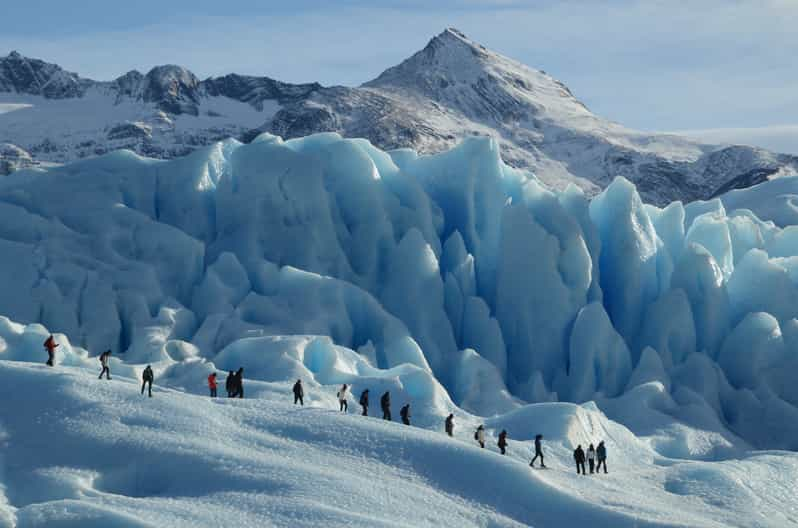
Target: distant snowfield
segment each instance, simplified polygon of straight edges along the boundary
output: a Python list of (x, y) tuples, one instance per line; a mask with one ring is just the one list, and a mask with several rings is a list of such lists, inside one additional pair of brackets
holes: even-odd
[(726, 144), (750, 145), (777, 152), (792, 154), (798, 154), (798, 124), (787, 124), (758, 127), (720, 128), (714, 129), (684, 130), (672, 133), (710, 143)]
[[(259, 126), (281, 108), (276, 101), (265, 101), (261, 111), (248, 104), (224, 97), (203, 97), (202, 113), (196, 116), (188, 114), (173, 116), (159, 111), (154, 104), (128, 98), (117, 99), (115, 94), (101, 87), (92, 87), (82, 98), (52, 99), (31, 95), (0, 93), (0, 142), (12, 143), (30, 151), (40, 152), (42, 161), (59, 163), (85, 157), (91, 157), (119, 148), (134, 148), (156, 152), (160, 149), (170, 149), (179, 153), (195, 148), (197, 141), (235, 136)], [(139, 125), (142, 132), (128, 136), (114, 135), (114, 128), (131, 123)]]
[(0, 103), (0, 114), (8, 113), (13, 111), (22, 109), (27, 108), (32, 106), (31, 104), (13, 103)]

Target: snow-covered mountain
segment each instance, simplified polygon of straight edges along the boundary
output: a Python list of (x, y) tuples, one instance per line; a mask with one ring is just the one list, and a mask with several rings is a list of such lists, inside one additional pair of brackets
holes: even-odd
[(111, 82), (89, 81), (54, 65), (12, 54), (0, 61), (0, 142), (12, 143), (30, 153), (35, 160), (61, 163), (125, 147), (151, 157), (170, 158), (230, 136), (248, 141), (264, 130), (288, 138), (328, 131), (367, 139), (382, 149), (411, 148), (423, 154), (444, 151), (470, 135), (491, 135), (500, 142), (503, 159), (512, 166), (530, 169), (549, 187), (562, 190), (572, 181), (592, 195), (620, 175), (635, 183), (645, 200), (662, 206), (675, 199), (686, 201), (709, 198), (729, 189), (751, 185), (772, 177), (797, 173), (798, 158), (744, 146), (710, 146), (675, 136), (636, 132), (594, 115), (558, 80), (484, 48), (453, 29), (447, 29), (416, 54), (360, 87), (323, 87), (317, 84), (293, 85), (262, 77), (232, 75), (202, 80), (179, 66), (159, 66), (145, 75), (133, 71)]

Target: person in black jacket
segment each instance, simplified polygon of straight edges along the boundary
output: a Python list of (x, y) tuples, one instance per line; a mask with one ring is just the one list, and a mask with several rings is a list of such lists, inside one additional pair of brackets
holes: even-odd
[(295, 405), (298, 401), (302, 407), (304, 405), (303, 399), (304, 393), (302, 384), (299, 378), (293, 386), (294, 402)]
[(586, 474), (585, 465), (585, 453), (580, 444), (577, 448), (573, 453), (574, 459), (576, 463), (577, 469), (577, 473), (584, 475)]
[(409, 403), (405, 405), (400, 409), (400, 414), (402, 422), (406, 425), (410, 425), (410, 413), (409, 415), (410, 409), (410, 405)]
[(360, 396), (359, 403), (362, 407), (362, 416), (368, 416), (369, 394), (369, 389), (365, 389)]
[(149, 383), (149, 397), (152, 397), (152, 383), (154, 379), (154, 373), (149, 364), (145, 369), (142, 374), (142, 379), (143, 381), (141, 389), (141, 394), (144, 395), (145, 386)]
[(110, 349), (105, 351), (99, 357), (102, 367), (102, 369), (98, 379), (102, 379), (103, 374), (105, 374), (107, 380), (110, 380), (110, 371), (109, 364), (111, 353)]
[(545, 468), (542, 450), (541, 439), (542, 441), (542, 434), (537, 434), (535, 438), (534, 447), (535, 445), (535, 455), (530, 463), (530, 467), (534, 467), (534, 463), (539, 456), (541, 464), (540, 467)]
[(243, 381), (243, 367), (240, 367), (236, 372), (234, 378), (234, 383), (235, 395), (239, 398), (244, 398)]
[(386, 420), (391, 421), (390, 399), (390, 395), (387, 390), (382, 396), (380, 401), (381, 407), (383, 414), (383, 419)]
[(497, 444), (500, 449), (501, 454), (504, 455), (506, 454), (506, 447), (508, 446), (507, 439), (507, 434), (506, 430), (502, 430), (498, 437), (498, 442)]
[(447, 435), (451, 437), (453, 436), (453, 431), (454, 425), (453, 421), (454, 417), (452, 413), (446, 418), (445, 423), (445, 430)]
[(602, 466), (604, 466), (604, 473), (607, 474), (606, 457), (606, 449), (604, 441), (600, 441), (596, 450), (598, 465), (597, 463), (596, 473), (599, 473)]
[(225, 384), (226, 389), (229, 398), (235, 397), (235, 385), (236, 383), (235, 378), (235, 374), (233, 371), (229, 371), (226, 379)]

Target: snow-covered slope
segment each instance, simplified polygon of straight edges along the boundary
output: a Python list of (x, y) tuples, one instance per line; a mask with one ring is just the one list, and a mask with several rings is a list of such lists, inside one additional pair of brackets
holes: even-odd
[[(145, 75), (133, 71), (110, 83), (89, 81), (52, 65), (13, 53), (0, 61), (0, 141), (13, 143), (30, 152), (39, 161), (64, 162), (125, 147), (147, 156), (170, 158), (230, 136), (248, 141), (264, 130), (290, 139), (328, 130), (349, 137), (364, 137), (382, 149), (411, 148), (423, 154), (444, 151), (471, 135), (490, 135), (500, 142), (503, 159), (512, 166), (532, 169), (545, 184), (560, 191), (573, 182), (592, 196), (619, 175), (635, 183), (644, 201), (663, 206), (673, 200), (707, 199), (732, 188), (749, 186), (775, 176), (796, 173), (798, 158), (743, 146), (710, 146), (676, 136), (636, 132), (594, 115), (557, 79), (484, 48), (454, 29), (447, 29), (416, 54), (360, 87), (322, 87), (317, 84), (291, 85), (264, 78), (232, 75), (200, 81), (190, 72), (177, 66), (159, 66)], [(3, 106), (17, 105), (15, 111), (2, 113)]]
[[(0, 378), (14, 382), (0, 385), (0, 429), (4, 449), (0, 453), (0, 526), (36, 527), (275, 526), (446, 526), (545, 527), (589, 525), (599, 527), (787, 527), (798, 523), (791, 487), (798, 474), (798, 455), (783, 452), (741, 453), (732, 461), (702, 462), (666, 457), (591, 405), (538, 404), (488, 421), (488, 448), (479, 449), (471, 436), (480, 419), (456, 409), (454, 439), (441, 433), (442, 410), (418, 405), (415, 427), (337, 412), (333, 386), (319, 385), (311, 372), (306, 378), (306, 407), (290, 405), (290, 381), (245, 381), (248, 399), (209, 399), (204, 393), (200, 378), (214, 367), (206, 362), (182, 366), (187, 387), (180, 386), (175, 369), (157, 370), (153, 399), (139, 394), (138, 369), (112, 361), (113, 381), (97, 380), (93, 362), (61, 336), (63, 366), (50, 367), (0, 360)], [(610, 474), (586, 477), (575, 475), (570, 457), (572, 447), (605, 438), (608, 446)], [(0, 320), (0, 335), (12, 342), (2, 355), (23, 357), (35, 353), (47, 330), (36, 325), (24, 329)], [(542, 432), (548, 470), (530, 469), (531, 437)], [(511, 432), (508, 457), (496, 453), (495, 437), (502, 428)], [(334, 367), (324, 375), (346, 376)]]

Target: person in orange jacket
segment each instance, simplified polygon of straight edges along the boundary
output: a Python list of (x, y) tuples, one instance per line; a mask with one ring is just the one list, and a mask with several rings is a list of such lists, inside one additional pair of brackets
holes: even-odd
[(210, 397), (217, 397), (217, 383), (216, 378), (217, 374), (214, 372), (207, 377), (208, 382), (208, 386), (210, 390)]
[(55, 353), (55, 349), (60, 345), (55, 342), (53, 335), (50, 335), (44, 343), (44, 347), (48, 353), (48, 359), (46, 363), (47, 365), (52, 367), (54, 365)]

